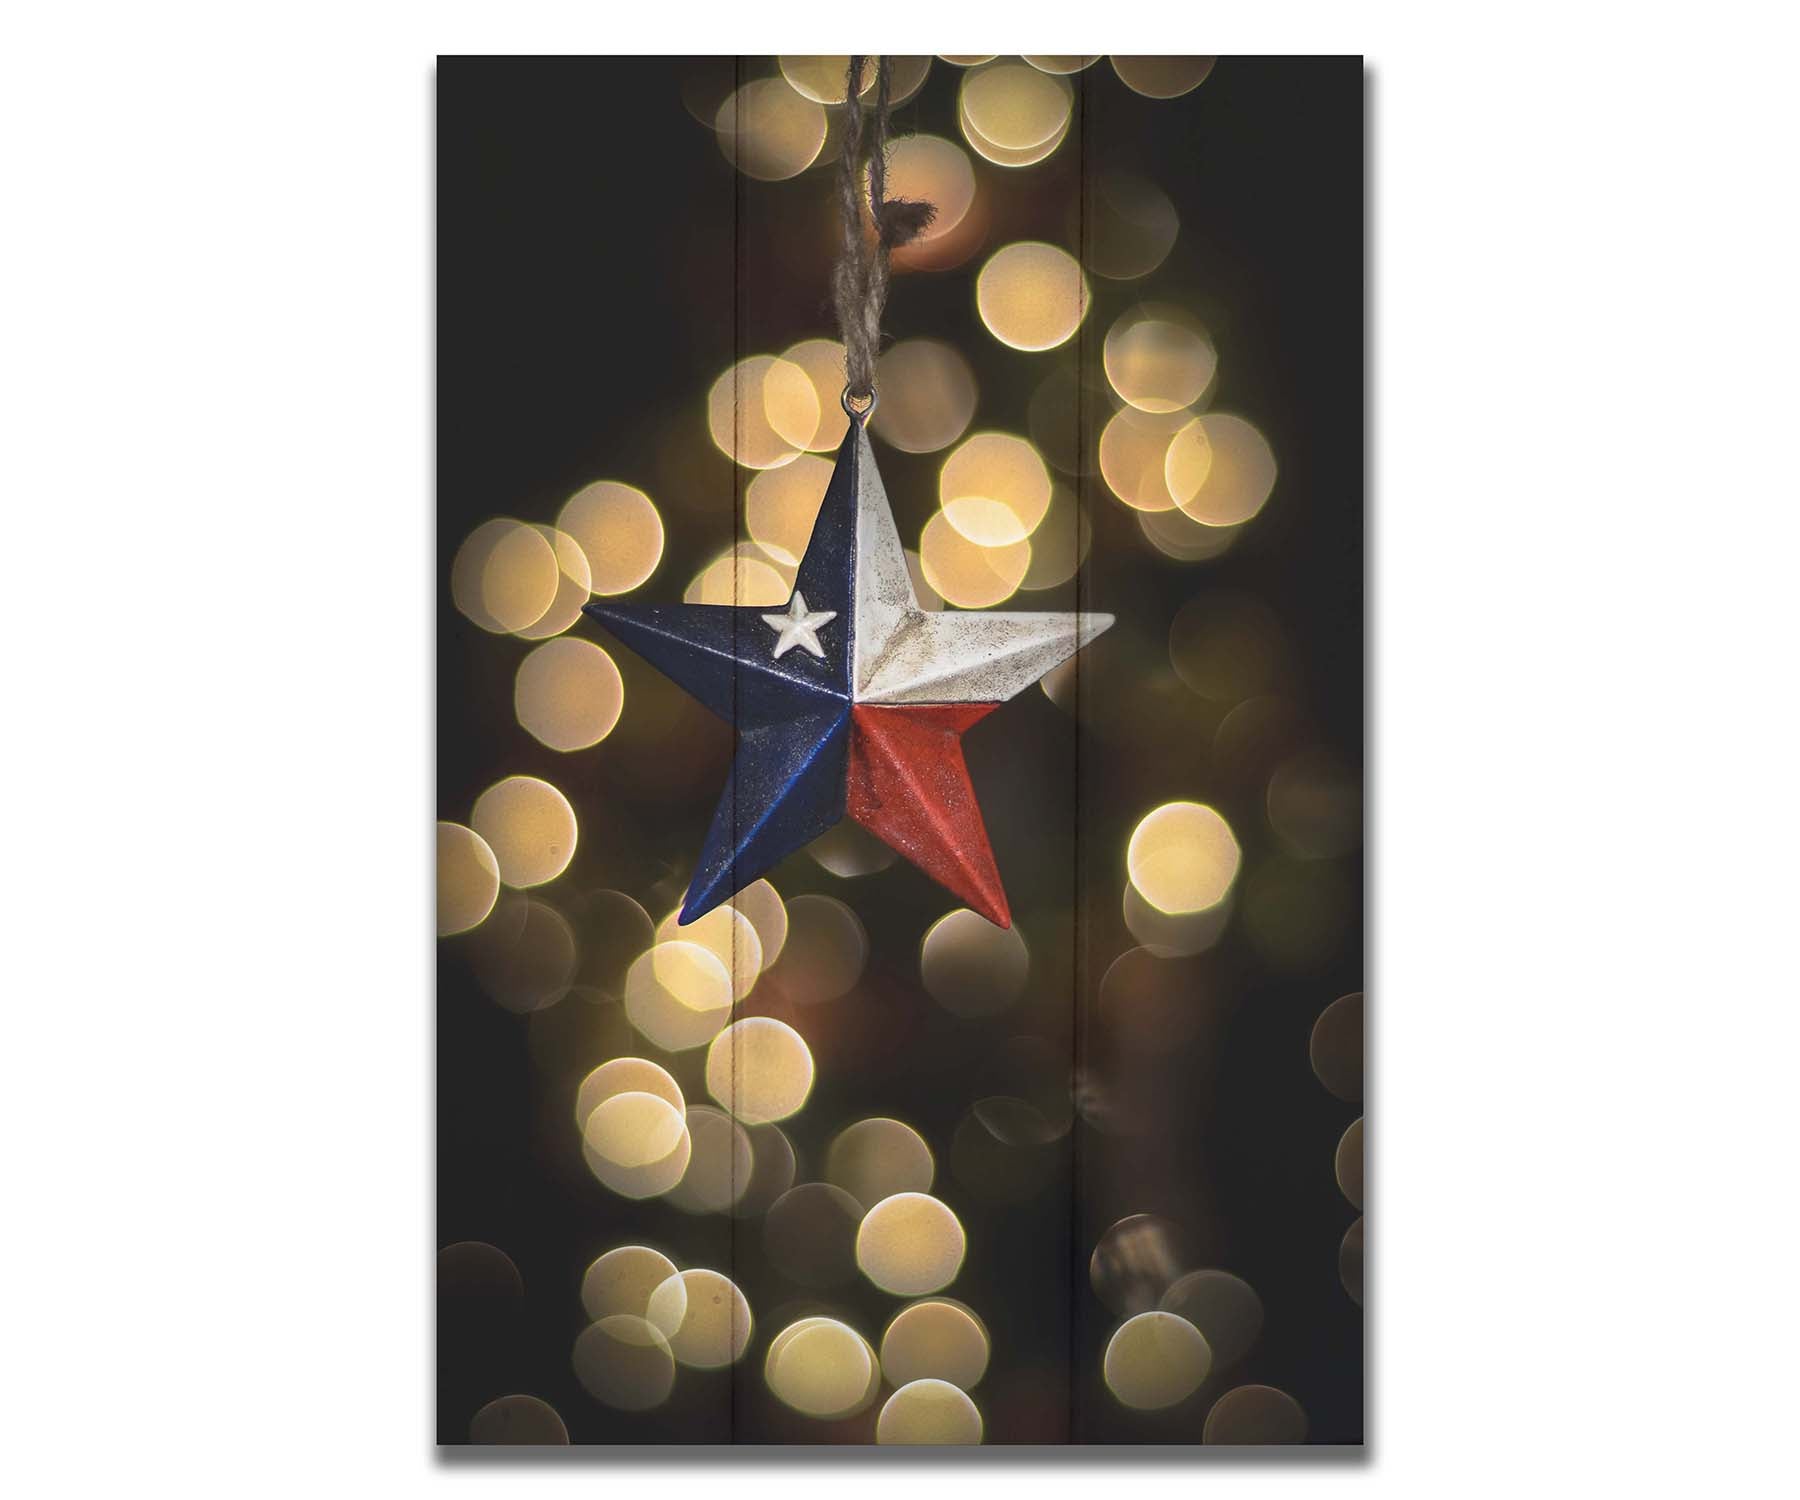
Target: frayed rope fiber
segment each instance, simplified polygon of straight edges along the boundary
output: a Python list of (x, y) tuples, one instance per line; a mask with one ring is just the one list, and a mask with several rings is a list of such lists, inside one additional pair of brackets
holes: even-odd
[(875, 368), (880, 346), (880, 325), (888, 292), (891, 250), (915, 240), (933, 221), (937, 212), (930, 202), (886, 198), (887, 153), (889, 148), (891, 63), (887, 57), (877, 58), (877, 94), (868, 152), (868, 199), (873, 235), (865, 234), (859, 185), (864, 128), (859, 90), (865, 57), (852, 56), (848, 64), (842, 149), (838, 179), (843, 246), (831, 278), (835, 311), (845, 351), (847, 393), (854, 401), (865, 402), (873, 397)]

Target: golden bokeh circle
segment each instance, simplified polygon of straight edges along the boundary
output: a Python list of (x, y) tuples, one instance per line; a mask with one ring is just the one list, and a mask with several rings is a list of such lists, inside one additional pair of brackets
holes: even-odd
[(505, 633), (504, 627), (489, 613), (482, 602), (481, 585), (487, 563), (497, 545), (511, 530), (523, 524), (510, 518), (493, 518), (481, 523), (473, 529), (460, 545), (452, 563), (450, 575), (450, 589), (452, 601), (458, 610), (482, 628), (493, 633)]
[(1200, 803), (1181, 801), (1164, 804), (1144, 816), (1133, 831), (1127, 851), (1127, 867), (1131, 882), (1154, 908), (1171, 916), (1203, 911), (1223, 900), (1235, 880), (1241, 860), (1240, 845), (1225, 819), (1213, 809)]
[(995, 60), (998, 55), (994, 54), (978, 55), (954, 55), (938, 54), (939, 59), (955, 66), (966, 68), (975, 67)]
[(1143, 412), (1128, 405), (1115, 413), (1101, 430), (1097, 454), (1101, 474), (1111, 492), (1130, 508), (1142, 512), (1163, 512), (1176, 508), (1176, 498), (1168, 486), (1166, 461), (1175, 431), (1168, 417)]
[(1195, 955), (1211, 949), (1223, 935), (1229, 922), (1231, 903), (1224, 901), (1202, 911), (1175, 915), (1163, 912), (1151, 905), (1133, 885), (1127, 882), (1123, 891), (1122, 914), (1125, 925), (1137, 942), (1162, 957), (1183, 957)]
[(1029, 973), (1029, 951), (1017, 927), (1001, 928), (971, 910), (959, 907), (937, 920), (926, 933), (921, 944), (921, 977), (925, 988), (941, 1006), (953, 1014), (969, 1018), (992, 1015), (1010, 1006), (1022, 992)]
[(1251, 1351), (1263, 1327), (1264, 1311), (1260, 1298), (1247, 1282), (1223, 1269), (1209, 1268), (1191, 1272), (1176, 1279), (1160, 1297), (1159, 1308), (1185, 1318), (1200, 1330), (1212, 1352), (1214, 1369), (1222, 1371), (1236, 1364)]
[(1060, 75), (1068, 75), (1082, 71), (1100, 59), (1100, 55), (1023, 55), (1023, 60), (1043, 72)]
[(731, 977), (723, 962), (711, 950), (687, 941), (658, 942), (632, 962), (624, 980), (624, 1005), (631, 1024), (654, 1045), (666, 1051), (681, 1051), (709, 1044), (729, 1020), (733, 1003)]
[(651, 1410), (667, 1399), (675, 1381), (675, 1363), (668, 1339), (645, 1318), (618, 1313), (594, 1322), (579, 1335), (574, 1348), (573, 1365), (579, 1381), (589, 1394), (606, 1405), (625, 1411)]
[(1177, 507), (1158, 512), (1137, 510), (1136, 519), (1141, 532), (1152, 547), (1161, 554), (1179, 562), (1198, 562), (1218, 557), (1230, 548), (1240, 534), (1241, 527), (1214, 528), (1197, 522)]
[(651, 1294), (667, 1279), (678, 1274), (675, 1265), (659, 1251), (643, 1245), (624, 1245), (611, 1249), (595, 1259), (584, 1274), (580, 1291), (583, 1308), (591, 1321), (597, 1322), (614, 1315), (645, 1316)]
[(802, 559), (834, 468), (831, 463), (812, 454), (802, 454), (789, 464), (757, 473), (745, 491), (745, 528), (751, 538), (775, 563), (797, 568)]
[(879, 357), (876, 382), (882, 397), (870, 422), (871, 431), (892, 446), (909, 453), (937, 452), (955, 442), (966, 430), (976, 410), (977, 388), (973, 373), (963, 356), (947, 344), (931, 339), (915, 339), (898, 342)]
[(708, 1093), (738, 1119), (751, 1124), (769, 1123), (787, 1118), (803, 1108), (814, 1081), (814, 1060), (803, 1038), (790, 1026), (769, 1016), (753, 1016), (733, 1023), (718, 1034), (709, 1047), (706, 1065)]
[(1348, 1229), (1340, 1245), (1339, 1260), (1340, 1279), (1347, 1293), (1359, 1306), (1363, 1304), (1364, 1287), (1365, 1219), (1360, 1216)]
[(1211, 1351), (1198, 1329), (1189, 1321), (1167, 1312), (1151, 1310), (1126, 1320), (1111, 1337), (1103, 1358), (1103, 1376), (1108, 1387), (1122, 1404), (1139, 1410), (1157, 1410), (1174, 1405), (1197, 1391), (1212, 1366)]
[(845, 348), (839, 341), (825, 338), (813, 338), (798, 342), (782, 352), (780, 359), (803, 371), (812, 384), (819, 411), (818, 421), (811, 439), (802, 446), (814, 453), (834, 451), (840, 444), (847, 429), (848, 418), (840, 399), (845, 382)]
[(1347, 1102), (1360, 1102), (1364, 1095), (1364, 992), (1354, 992), (1340, 997), (1327, 1006), (1316, 1021), (1309, 1039), (1309, 1057), (1314, 1072), (1322, 1085), (1335, 1096)]
[(607, 1098), (590, 1113), (583, 1127), (583, 1156), (591, 1172), (604, 1186), (624, 1197), (640, 1200), (665, 1193), (682, 1179), (692, 1151), (684, 1115), (659, 1095), (629, 1091)]
[(858, 1120), (838, 1133), (828, 1148), (824, 1173), (826, 1180), (847, 1192), (865, 1209), (899, 1192), (929, 1192), (936, 1171), (932, 1150), (918, 1131), (900, 1121), (882, 1116)]
[(883, 1445), (976, 1445), (982, 1443), (983, 1427), (980, 1412), (966, 1392), (945, 1380), (921, 1379), (900, 1387), (890, 1396), (877, 1417), (876, 1442)]
[(867, 1211), (857, 1233), (856, 1262), (866, 1277), (880, 1289), (901, 1296), (923, 1296), (940, 1290), (956, 1278), (966, 1251), (966, 1235), (955, 1213), (940, 1200), (922, 1192), (903, 1192), (886, 1198)]
[(862, 878), (889, 868), (899, 857), (896, 850), (847, 817), (809, 843), (806, 850), (808, 856), (830, 873), (844, 879)]
[(1090, 1282), (1098, 1298), (1114, 1312), (1128, 1318), (1158, 1307), (1159, 1300), (1182, 1271), (1185, 1252), (1177, 1226), (1157, 1214), (1138, 1213), (1114, 1222), (1098, 1239), (1089, 1262)]
[(602, 480), (587, 484), (570, 496), (559, 512), (555, 526), (575, 541), (588, 563), (592, 593), (604, 596), (620, 595), (639, 587), (651, 577), (662, 559), (665, 542), (664, 526), (654, 503), (644, 491), (619, 481)]
[(1004, 152), (1028, 152), (1061, 135), (1067, 129), (1073, 106), (1073, 92), (1066, 80), (1022, 63), (1000, 62), (965, 74), (958, 95), (960, 117), (973, 134), (971, 144), (988, 144)]
[(751, 1341), (753, 1326), (750, 1305), (733, 1280), (713, 1270), (697, 1268), (681, 1272), (665, 1281), (651, 1295), (646, 1316), (649, 1322), (663, 1334), (675, 1359), (682, 1365), (702, 1369), (723, 1369), (741, 1358)]
[(1043, 459), (1026, 439), (1002, 432), (980, 432), (968, 438), (946, 459), (939, 473), (939, 500), (943, 515), (963, 538), (984, 549), (1004, 548), (1029, 538), (1045, 517), (1052, 499), (1052, 485)]
[(1217, 60), (1215, 56), (1185, 56), (1163, 55), (1122, 56), (1114, 55), (1110, 59), (1117, 76), (1134, 92), (1153, 99), (1167, 99), (1180, 96), (1199, 86), (1209, 75)]
[(977, 278), (976, 292), (977, 308), (983, 324), (1000, 342), (1021, 351), (1040, 352), (1064, 344), (1075, 332), (1086, 314), (1089, 297), (1087, 282), (1077, 261), (1062, 248), (1039, 241), (1019, 241), (1002, 247), (987, 260)]
[(569, 1435), (560, 1414), (551, 1406), (539, 1398), (523, 1393), (498, 1398), (482, 1406), (470, 1421), (469, 1443), (480, 1445), (560, 1446), (569, 1444)]
[(612, 1059), (595, 1067), (583, 1078), (577, 1089), (574, 1115), (577, 1126), (584, 1126), (595, 1108), (616, 1095), (635, 1092), (652, 1094), (663, 1099), (678, 1112), (686, 1114), (687, 1104), (680, 1086), (671, 1074), (657, 1063), (643, 1058), (626, 1056)]
[(514, 705), (519, 724), (550, 749), (566, 752), (589, 748), (610, 735), (623, 710), (623, 681), (610, 655), (595, 642), (563, 637), (544, 642), (528, 653), (520, 663), (515, 682)]
[(1341, 1191), (1352, 1206), (1360, 1211), (1364, 1208), (1364, 1125), (1363, 1118), (1359, 1116), (1346, 1130), (1340, 1139), (1335, 1155), (1334, 1168), (1337, 1181)]
[(683, 603), (774, 608), (785, 606), (792, 594), (794, 569), (781, 563), (754, 543), (740, 543), (705, 566), (683, 592)]
[(557, 529), (540, 525), (533, 527), (551, 546), (557, 561), (559, 572), (557, 588), (549, 608), (533, 623), (514, 632), (520, 638), (533, 641), (549, 639), (567, 630), (581, 618), (581, 610), (591, 596), (591, 570), (585, 554), (572, 537)]
[(436, 861), (436, 908), (437, 934), (441, 937), (468, 931), (482, 924), (494, 907), (501, 887), (497, 859), (485, 840), (471, 829), (455, 822), (437, 822)]
[(765, 1359), (764, 1375), (766, 1384), (779, 1400), (801, 1414), (823, 1420), (839, 1420), (861, 1410), (878, 1387), (878, 1371), (867, 1342), (850, 1326), (825, 1316), (802, 1319), (776, 1336)]
[(1066, 117), (1060, 129), (1044, 141), (1027, 148), (1008, 148), (988, 140), (970, 120), (966, 109), (959, 99), (958, 110), (958, 123), (965, 139), (976, 153), (992, 164), (1011, 169), (1030, 167), (1044, 161), (1058, 149), (1066, 138), (1073, 115)]
[(1172, 201), (1160, 187), (1134, 174), (1108, 172), (1095, 177), (1083, 224), (1083, 253), (1089, 270), (1109, 280), (1134, 280), (1150, 274), (1166, 260), (1179, 234), (1180, 219)]
[[(1217, 352), (1204, 333), (1180, 320), (1129, 312), (1115, 322), (1105, 336), (1102, 359), (1109, 383), (1120, 398), (1137, 409), (1151, 414), (1168, 414), (1185, 409), (1200, 399), (1209, 387), (1217, 370)], [(1165, 455), (1165, 472), (1171, 460)]]
[(708, 424), (712, 439), (721, 452), (743, 467), (761, 470), (788, 464), (815, 439), (821, 424), (821, 401), (811, 378), (802, 367), (774, 355), (760, 354), (740, 360), (717, 378), (708, 394)]
[(1028, 591), (1041, 591), (1057, 587), (1073, 578), (1091, 549), (1092, 529), (1085, 513), (1069, 490), (1062, 485), (1053, 483), (1049, 510), (1031, 537), (1031, 558), (1019, 588)]
[(974, 167), (961, 147), (939, 135), (919, 134), (902, 137), (891, 145), (887, 162), (886, 187), (889, 198), (932, 203), (936, 211), (931, 222), (910, 245), (928, 245), (949, 235), (961, 225), (973, 205), (977, 189)]
[(978, 546), (956, 529), (942, 510), (933, 513), (922, 531), (919, 550), (920, 566), (930, 587), (947, 602), (962, 608), (983, 608), (1004, 602), (1017, 591), (1030, 567), (1032, 548), (1028, 539), (997, 547)]
[(881, 1369), (889, 1382), (898, 1387), (920, 1379), (941, 1379), (966, 1391), (975, 1388), (987, 1369), (991, 1351), (989, 1335), (980, 1320), (962, 1304), (945, 1299), (935, 1299), (912, 1304), (895, 1316), (883, 1335), (880, 1352)]
[[(761, 969), (766, 972), (778, 959), (786, 942), (790, 924), (786, 906), (776, 889), (766, 878), (759, 878), (733, 896), (728, 905), (748, 921), (758, 940)], [(692, 924), (683, 931), (691, 932), (699, 924)]]
[[(793, 89), (804, 97), (820, 104), (841, 106), (847, 98), (849, 56), (784, 56), (777, 59), (782, 76)], [(890, 65), (890, 107), (898, 107), (916, 94), (927, 76), (931, 60), (929, 56), (894, 55), (886, 58)], [(878, 81), (877, 58), (868, 56), (859, 71), (857, 97), (866, 103), (872, 102)]]
[(698, 945), (717, 957), (732, 979), (732, 998), (740, 1002), (749, 995), (767, 962), (758, 926), (733, 902), (715, 908), (685, 925), (679, 921), (679, 909), (669, 912), (657, 926), (655, 936), (658, 943), (684, 942)]
[(502, 882), (517, 889), (537, 886), (555, 879), (568, 867), (577, 846), (577, 825), (573, 807), (558, 789), (537, 777), (511, 775), (482, 792), (472, 809), (471, 826), (493, 852)]
[(783, 994), (797, 1005), (812, 1005), (834, 1000), (849, 992), (860, 978), (869, 952), (868, 938), (860, 920), (848, 906), (834, 898), (818, 894), (802, 894), (787, 902), (788, 927), (786, 943), (770, 977), (779, 983)]
[(1304, 1443), (1307, 1430), (1307, 1419), (1298, 1402), (1284, 1392), (1266, 1385), (1244, 1385), (1227, 1392), (1214, 1404), (1205, 1421), (1202, 1438), (1204, 1444), (1241, 1446)]
[(1193, 519), (1207, 526), (1226, 527), (1241, 524), (1259, 513), (1268, 500), (1277, 477), (1277, 466), (1269, 443), (1255, 427), (1241, 416), (1214, 412), (1193, 419), (1170, 438), (1164, 457), (1164, 484), (1174, 503)]
[(720, 1111), (694, 1104), (686, 1109), (686, 1120), (692, 1144), (691, 1158), (681, 1181), (665, 1195), (665, 1201), (680, 1211), (693, 1214), (729, 1212), (739, 1204), (750, 1185), (754, 1169), (754, 1157), (748, 1137), (742, 1126)]
[(719, 145), (727, 160), (748, 176), (764, 181), (779, 181), (796, 176), (815, 162), (826, 139), (827, 115), (818, 102), (797, 91), (784, 77), (755, 79), (734, 92), (720, 107), (713, 121)]
[(553, 544), (539, 529), (510, 518), (494, 518), (476, 527), (460, 546), (451, 569), (451, 595), (458, 609), (482, 628), (494, 633), (512, 633), (536, 623), (555, 603), (562, 576)]

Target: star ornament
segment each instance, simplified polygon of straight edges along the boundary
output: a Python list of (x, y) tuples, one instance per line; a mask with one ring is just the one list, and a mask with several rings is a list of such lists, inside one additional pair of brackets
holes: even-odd
[(584, 610), (640, 656), (736, 727), (738, 748), (678, 918), (683, 925), (698, 919), (848, 816), (881, 839), (992, 923), (1010, 927), (1010, 911), (963, 755), (961, 734), (1111, 626), (1111, 614), (926, 611), (920, 608), (872, 450), (860, 421), (850, 422), (785, 613), (722, 605), (666, 605), (596, 600)]

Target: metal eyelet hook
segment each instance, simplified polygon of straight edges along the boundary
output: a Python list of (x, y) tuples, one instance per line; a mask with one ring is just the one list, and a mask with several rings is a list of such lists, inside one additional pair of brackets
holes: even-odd
[(848, 416), (860, 426), (865, 426), (874, 413), (878, 403), (878, 395), (873, 389), (868, 393), (866, 406), (857, 407), (850, 389), (847, 385), (841, 394), (841, 405)]

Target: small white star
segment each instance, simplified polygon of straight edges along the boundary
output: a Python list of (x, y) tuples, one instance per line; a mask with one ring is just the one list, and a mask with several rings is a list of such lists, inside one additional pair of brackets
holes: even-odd
[(816, 634), (817, 630), (837, 617), (835, 611), (809, 611), (803, 595), (795, 591), (786, 614), (763, 614), (765, 625), (779, 633), (772, 655), (777, 659), (797, 644), (817, 658), (823, 658), (824, 652)]

